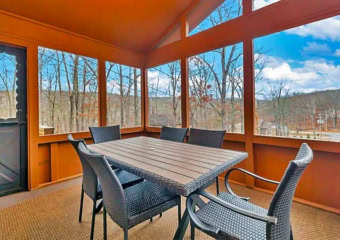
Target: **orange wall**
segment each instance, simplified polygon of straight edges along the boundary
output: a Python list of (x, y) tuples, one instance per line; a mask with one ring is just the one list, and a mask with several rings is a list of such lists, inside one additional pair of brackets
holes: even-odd
[[(27, 101), (28, 109), (28, 177), (29, 175), (28, 183), (29, 189), (34, 189), (47, 184), (81, 174), (81, 169), (80, 164), (68, 143), (65, 143), (66, 138), (66, 134), (51, 136), (39, 136), (38, 130), (39, 126), (38, 83), (38, 47), (41, 46), (91, 57), (98, 59), (100, 66), (105, 66), (105, 60), (136, 67), (143, 68), (144, 66), (145, 55), (124, 49), (70, 32), (29, 19), (0, 10), (0, 42), (19, 46), (27, 48), (27, 75), (28, 97)], [(89, 132), (74, 134), (78, 138), (89, 138)], [(101, 76), (106, 74), (99, 74), (99, 85), (105, 86), (106, 79)], [(135, 129), (134, 131), (140, 132), (142, 129)]]
[[(39, 182), (38, 186), (44, 186), (45, 184), (49, 184), (53, 182), (56, 182), (71, 178), (82, 174), (82, 170), (80, 162), (78, 157), (76, 153), (71, 144), (66, 141), (55, 142), (42, 144), (39, 144), (38, 151), (38, 168), (35, 170), (37, 175), (39, 176)], [(139, 136), (144, 134), (141, 131), (136, 133), (123, 133), (121, 138), (127, 138)], [(87, 144), (91, 144), (93, 142), (92, 139), (86, 139)]]
[[(298, 185), (295, 197), (315, 203), (334, 208), (340, 209), (340, 188), (338, 187), (340, 184), (340, 154), (336, 153), (331, 153), (318, 151), (314, 151), (314, 158), (312, 162), (305, 171)], [(258, 174), (267, 178), (279, 181), (283, 175), (286, 168), (290, 160), (294, 159), (298, 149), (282, 147), (261, 145), (255, 145), (255, 172)], [(261, 181), (256, 181), (256, 186), (262, 188), (270, 190), (275, 190), (275, 186)]]
[(45, 145), (40, 145), (38, 148), (38, 159), (37, 159), (39, 171), (38, 176), (38, 183), (41, 184), (46, 183), (51, 181), (51, 170), (50, 151), (50, 146), (47, 144), (43, 144)]

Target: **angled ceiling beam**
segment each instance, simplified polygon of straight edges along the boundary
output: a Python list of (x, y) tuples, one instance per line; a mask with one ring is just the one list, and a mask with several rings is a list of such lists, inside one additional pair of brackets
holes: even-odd
[(187, 23), (189, 27), (189, 32), (199, 25), (205, 18), (209, 16), (212, 11), (213, 11), (225, 1), (223, 0), (196, 0), (184, 11), (180, 18), (175, 21), (160, 37), (155, 43), (150, 50), (151, 51), (156, 48), (164, 46), (170, 43), (181, 39), (181, 28), (180, 26), (183, 19), (187, 19)]
[(255, 11), (248, 15), (237, 18), (196, 34), (156, 49), (147, 55), (146, 66), (147, 68), (167, 63), (178, 59), (192, 56), (243, 41), (244, 39), (255, 38), (292, 28), (312, 22), (335, 16), (340, 14), (340, 6), (338, 1), (330, 0), (282, 0), (271, 5)]

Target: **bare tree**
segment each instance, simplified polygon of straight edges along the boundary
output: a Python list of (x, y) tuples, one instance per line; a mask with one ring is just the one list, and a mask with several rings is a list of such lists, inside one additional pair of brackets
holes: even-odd
[[(140, 77), (140, 73), (138, 69), (117, 64), (109, 63), (107, 70), (107, 79), (110, 81), (111, 89), (110, 93), (113, 98), (115, 94), (119, 94), (119, 104), (114, 107), (108, 105), (109, 114), (115, 112), (115, 108), (119, 108), (120, 112), (120, 124), (122, 127), (129, 126), (133, 125), (132, 120), (134, 123), (134, 125), (138, 125), (140, 120), (140, 116), (139, 111), (140, 110), (138, 98), (138, 85), (141, 83), (137, 81)], [(132, 111), (131, 108), (132, 104), (134, 105)], [(130, 115), (133, 115), (133, 119), (131, 119)]]
[(268, 90), (269, 90), (267, 94), (266, 95), (265, 94), (267, 103), (270, 105), (270, 110), (272, 113), (274, 117), (275, 124), (276, 130), (276, 135), (279, 136), (284, 136), (286, 135), (284, 129), (287, 125), (286, 121), (288, 117), (290, 112), (289, 101), (288, 102), (289, 94), (289, 88), (287, 87), (287, 83), (281, 80), (276, 80), (278, 81), (272, 82), (267, 81)]
[(172, 110), (173, 120), (173, 126), (176, 126), (178, 121), (178, 114), (180, 109), (180, 105), (181, 97), (179, 94), (181, 92), (180, 88), (181, 76), (180, 61), (176, 61), (153, 69), (157, 71), (162, 75), (168, 80), (168, 87), (165, 89), (159, 89), (165, 86), (160, 87), (160, 80), (158, 75), (156, 86), (152, 86), (155, 91), (153, 95), (156, 102), (155, 103), (156, 113), (158, 113), (158, 101), (161, 101), (157, 94), (161, 93), (165, 98), (169, 98), (170, 101), (165, 102), (169, 105), (164, 107), (166, 112), (167, 107)]

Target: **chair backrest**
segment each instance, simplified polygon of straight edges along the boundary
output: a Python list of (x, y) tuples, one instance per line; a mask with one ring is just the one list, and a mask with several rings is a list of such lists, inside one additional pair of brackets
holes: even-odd
[(179, 142), (183, 142), (187, 134), (188, 130), (187, 128), (180, 128), (166, 127), (162, 127), (162, 130), (160, 135), (160, 139), (168, 140), (173, 141)]
[(83, 143), (79, 143), (79, 149), (80, 153), (83, 157), (91, 166), (97, 175), (101, 183), (103, 195), (104, 206), (107, 212), (114, 222), (123, 228), (128, 226), (128, 216), (126, 200), (123, 188), (119, 180), (114, 172), (111, 168), (106, 159), (103, 155), (94, 154), (89, 151)]
[(274, 195), (272, 200), (268, 211), (268, 215), (278, 218), (278, 223), (275, 225), (267, 225), (267, 239), (278, 239), (282, 240), (286, 239), (290, 239), (290, 215), (293, 198), (296, 188), (301, 176), (305, 169), (312, 160), (313, 158), (313, 153), (309, 146), (304, 143), (300, 148), (297, 155), (295, 159), (290, 162), (282, 179)]
[(204, 146), (216, 148), (220, 148), (222, 145), (224, 137), (224, 135), (226, 131), (224, 130), (206, 130), (200, 129), (190, 128), (190, 134), (188, 143), (191, 144), (199, 145)]
[(92, 199), (94, 199), (95, 195), (97, 194), (98, 188), (98, 179), (94, 171), (87, 161), (83, 158), (79, 151), (79, 147), (80, 143), (83, 143), (85, 147), (87, 145), (86, 144), (84, 140), (75, 140), (70, 133), (69, 135), (68, 133), (68, 139), (71, 144), (72, 144), (78, 155), (82, 166), (83, 172), (83, 188), (87, 195)]
[(89, 127), (94, 143), (100, 143), (110, 141), (117, 140), (121, 139), (120, 128), (119, 124), (114, 126), (100, 127)]

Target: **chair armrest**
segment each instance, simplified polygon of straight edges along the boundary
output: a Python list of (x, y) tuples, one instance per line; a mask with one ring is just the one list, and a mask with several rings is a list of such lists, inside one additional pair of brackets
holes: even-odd
[(202, 196), (219, 205), (237, 213), (247, 217), (251, 218), (268, 223), (276, 225), (278, 221), (276, 217), (261, 214), (251, 211), (243, 209), (227, 202), (209, 193), (202, 191), (199, 191), (192, 193), (188, 198), (192, 196), (198, 195)]
[(251, 176), (260, 180), (273, 184), (279, 184), (280, 182), (275, 181), (262, 177), (250, 172), (240, 168), (233, 168), (228, 171), (225, 176), (225, 186), (229, 193), (242, 199), (247, 201), (250, 199), (246, 197), (243, 197), (239, 196), (233, 192), (229, 183), (229, 178), (230, 174), (234, 171), (239, 171)]
[(217, 235), (220, 230), (218, 228), (211, 226), (208, 225), (200, 221), (198, 217), (196, 215), (193, 210), (196, 206), (196, 203), (189, 195), (186, 202), (186, 208), (187, 210), (191, 221), (196, 227), (197, 228), (205, 232), (211, 233), (215, 235)]

